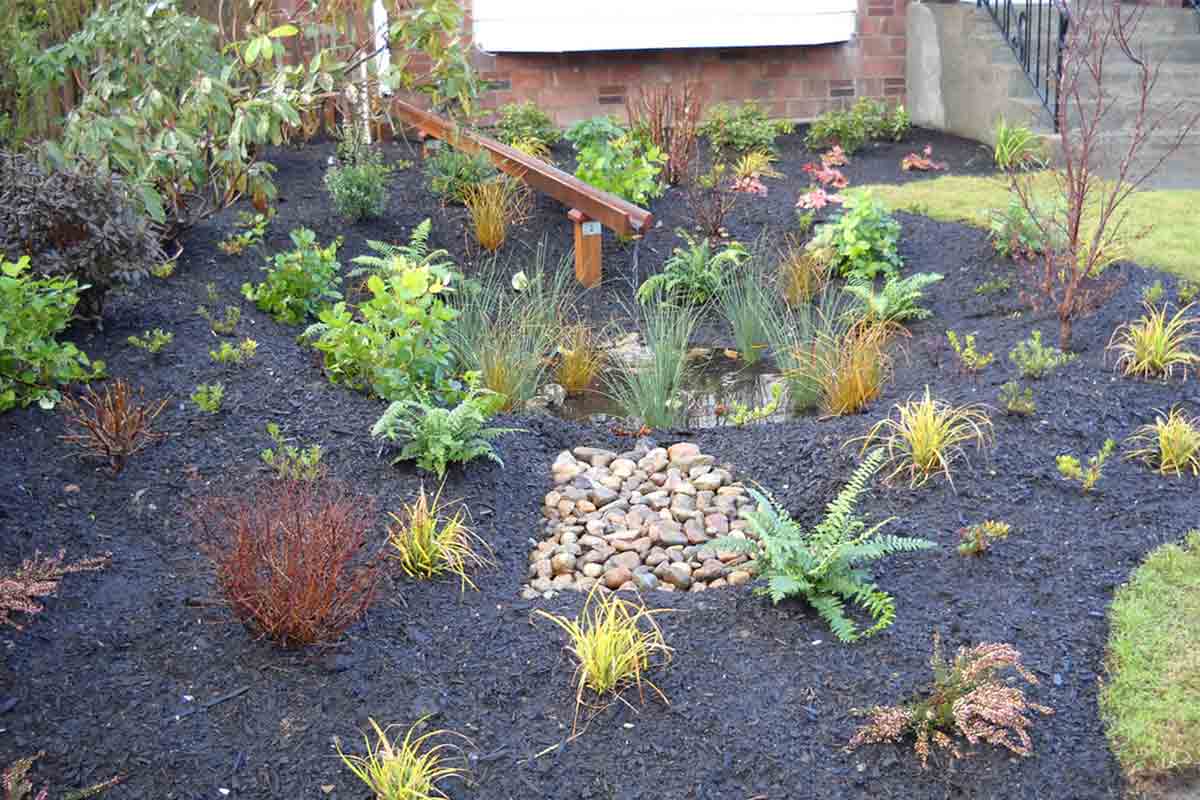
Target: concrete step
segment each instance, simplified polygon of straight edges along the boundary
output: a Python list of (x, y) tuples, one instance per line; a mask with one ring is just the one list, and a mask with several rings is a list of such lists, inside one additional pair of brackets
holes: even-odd
[[(1152, 65), (1160, 64), (1187, 65), (1200, 64), (1200, 33), (1163, 36), (1139, 36), (1130, 44), (1134, 55)], [(1128, 63), (1128, 58), (1118, 46), (1112, 45), (1106, 55), (1106, 64), (1110, 58), (1116, 63)]]
[[(1144, 188), (1171, 189), (1200, 189), (1200, 133), (1187, 136), (1179, 148), (1170, 153), (1175, 138), (1162, 134), (1154, 134), (1140, 151), (1134, 165), (1136, 169), (1141, 170), (1149, 167), (1165, 156), (1165, 160), (1146, 184)], [(1129, 141), (1127, 133), (1105, 134), (1100, 143), (1102, 152), (1109, 154), (1109, 158), (1101, 159), (1101, 172), (1108, 177), (1115, 177), (1112, 171), (1127, 149)], [(1131, 177), (1138, 177), (1141, 171), (1132, 173)]]

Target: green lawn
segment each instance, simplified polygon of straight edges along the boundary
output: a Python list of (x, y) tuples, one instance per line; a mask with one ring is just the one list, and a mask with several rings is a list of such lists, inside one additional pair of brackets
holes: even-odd
[(1175, 770), (1193, 769), (1200, 766), (1200, 623), (1200, 531), (1192, 531), (1182, 545), (1165, 545), (1152, 552), (1124, 586), (1116, 592), (1110, 613), (1111, 625), (1108, 660), (1109, 677), (1101, 692), (1100, 705), (1111, 745), (1127, 773), (1135, 779), (1156, 777)]
[[(1165, 270), (1200, 281), (1200, 190), (1140, 191), (1128, 201), (1129, 216), (1124, 231), (1131, 232), (1148, 229), (1148, 234), (1130, 245), (1132, 260), (1143, 266)], [(1003, 177), (976, 177), (952, 175), (900, 185), (878, 185), (861, 187), (872, 191), (894, 209), (914, 211), (942, 221), (954, 221), (983, 227), (987, 227), (989, 209), (1006, 208), (1008, 201), (1008, 183)]]

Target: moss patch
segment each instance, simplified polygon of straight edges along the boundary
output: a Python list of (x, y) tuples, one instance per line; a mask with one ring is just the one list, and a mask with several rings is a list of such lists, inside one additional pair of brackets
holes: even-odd
[(1108, 661), (1109, 678), (1100, 694), (1100, 706), (1112, 747), (1127, 773), (1134, 778), (1149, 778), (1200, 766), (1200, 625), (1196, 624), (1200, 617), (1200, 531), (1192, 531), (1181, 545), (1165, 545), (1152, 552), (1126, 585), (1117, 590), (1112, 606)]
[[(1130, 245), (1131, 259), (1140, 265), (1169, 271), (1194, 280), (1200, 279), (1200, 226), (1195, 225), (1195, 209), (1200, 208), (1200, 191), (1194, 190), (1140, 191), (1127, 202), (1128, 218), (1122, 230), (1129, 232), (1150, 229), (1147, 235)], [(1005, 208), (1008, 203), (1008, 182), (1002, 177), (955, 176), (951, 175), (899, 185), (878, 185), (863, 187), (872, 191), (893, 209), (920, 213), (937, 220), (958, 222), (987, 228), (990, 210)]]

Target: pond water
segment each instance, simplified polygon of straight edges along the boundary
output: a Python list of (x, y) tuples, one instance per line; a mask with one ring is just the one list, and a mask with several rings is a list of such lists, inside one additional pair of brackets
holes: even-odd
[[(761, 359), (750, 365), (745, 364), (742, 360), (730, 357), (720, 350), (714, 350), (695, 357), (682, 393), (688, 405), (688, 428), (707, 428), (730, 424), (730, 418), (738, 403), (750, 409), (763, 407), (773, 402), (776, 384), (783, 384), (784, 380), (777, 367), (767, 359)], [(573, 420), (596, 421), (605, 417), (623, 417), (622, 412), (603, 391), (604, 382), (602, 377), (592, 389), (581, 394), (571, 395), (553, 412)], [(761, 421), (783, 421), (791, 416), (784, 389), (775, 410)]]

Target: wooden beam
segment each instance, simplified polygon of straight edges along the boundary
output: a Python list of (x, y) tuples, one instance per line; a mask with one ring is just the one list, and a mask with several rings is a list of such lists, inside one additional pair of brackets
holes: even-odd
[(463, 129), (443, 117), (421, 110), (399, 99), (391, 101), (397, 116), (423, 133), (447, 142), (456, 148), (471, 153), (485, 151), (499, 170), (522, 180), (531, 187), (557, 200), (592, 221), (596, 221), (621, 236), (645, 235), (653, 226), (653, 214), (613, 194), (600, 190), (553, 166), (481, 134)]

